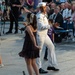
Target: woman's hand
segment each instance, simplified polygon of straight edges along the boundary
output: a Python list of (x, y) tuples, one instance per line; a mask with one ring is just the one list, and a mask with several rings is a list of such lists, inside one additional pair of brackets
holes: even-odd
[(41, 47), (36, 45), (35, 44), (35, 48), (33, 49), (40, 50), (41, 48)]
[(27, 23), (25, 22), (24, 21), (23, 25), (27, 26)]

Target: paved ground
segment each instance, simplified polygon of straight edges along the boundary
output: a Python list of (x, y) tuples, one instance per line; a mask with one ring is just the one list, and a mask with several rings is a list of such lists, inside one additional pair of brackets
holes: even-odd
[[(26, 75), (28, 75), (27, 69), (26, 68), (26, 64), (23, 58), (19, 57), (18, 54), (20, 51), (21, 51), (24, 39), (23, 36), (24, 38), (24, 33), (21, 34), (20, 32), (18, 34), (14, 34), (4, 35), (3, 33), (1, 37), (0, 35), (0, 54), (2, 57), (3, 62), (4, 66), (3, 68), (0, 68), (0, 75), (23, 75), (22, 71), (25, 71)], [(59, 72), (48, 71), (48, 74), (42, 74), (45, 75), (75, 75), (75, 42), (69, 41), (71, 42), (64, 42), (57, 44), (55, 44), (56, 49), (56, 53), (58, 62), (58, 66), (60, 70)], [(43, 67), (46, 71), (47, 65), (48, 67), (48, 62), (43, 60), (42, 58)], [(43, 49), (42, 55), (43, 57), (44, 51)]]

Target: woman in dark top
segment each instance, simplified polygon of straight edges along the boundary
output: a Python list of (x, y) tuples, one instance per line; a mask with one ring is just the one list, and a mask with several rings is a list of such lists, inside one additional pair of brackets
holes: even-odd
[(27, 16), (28, 23), (27, 25), (24, 21), (25, 28), (26, 26), (25, 30), (25, 34), (26, 34), (24, 43), (22, 51), (19, 53), (20, 56), (25, 58), (25, 59), (27, 66), (29, 74), (29, 75), (33, 75), (33, 74), (32, 67), (34, 71), (35, 71), (36, 75), (39, 75), (39, 71), (35, 60), (37, 60), (35, 59), (39, 57), (39, 51), (40, 47), (38, 45), (37, 47), (36, 38), (36, 33), (37, 29), (36, 22), (37, 24), (36, 20), (36, 16), (33, 14), (29, 13)]

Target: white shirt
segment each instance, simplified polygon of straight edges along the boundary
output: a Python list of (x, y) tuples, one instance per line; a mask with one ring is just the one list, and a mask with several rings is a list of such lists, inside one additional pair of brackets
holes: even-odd
[(54, 19), (55, 12), (54, 14), (53, 12), (53, 14), (49, 16), (49, 19)]
[(62, 13), (63, 18), (68, 18), (69, 14), (69, 12), (68, 8), (67, 8), (63, 10), (63, 15)]
[(51, 28), (50, 27), (49, 22), (48, 24), (48, 20), (46, 16), (47, 15), (45, 15), (40, 12), (36, 14), (37, 18), (37, 30), (41, 30), (39, 31), (43, 30)]
[(71, 9), (67, 12), (69, 13), (68, 16), (71, 17), (72, 15), (72, 10)]

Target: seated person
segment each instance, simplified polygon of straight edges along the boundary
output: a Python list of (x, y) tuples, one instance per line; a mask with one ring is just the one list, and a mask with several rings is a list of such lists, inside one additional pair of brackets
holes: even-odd
[(58, 12), (60, 12), (60, 8), (58, 7), (57, 6), (54, 10), (55, 16), (54, 15), (54, 20), (55, 30), (57, 28), (58, 29), (62, 27), (63, 23), (63, 16)]
[(28, 9), (32, 11), (33, 11), (34, 1), (32, 0), (26, 0), (26, 4), (25, 2), (27, 9)]

